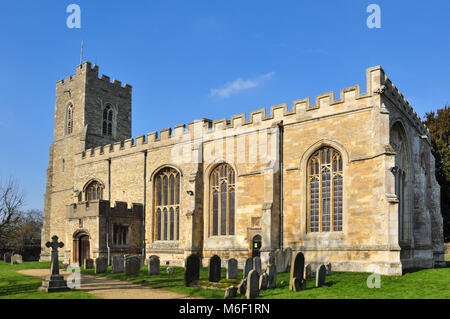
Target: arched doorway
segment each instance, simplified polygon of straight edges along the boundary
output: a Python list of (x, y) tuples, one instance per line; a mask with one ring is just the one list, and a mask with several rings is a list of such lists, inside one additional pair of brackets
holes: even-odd
[(252, 257), (260, 257), (260, 255), (261, 243), (262, 239), (260, 235), (257, 235), (253, 237), (252, 244)]
[(73, 258), (74, 262), (79, 264), (79, 266), (84, 266), (84, 261), (89, 258), (90, 258), (90, 239), (89, 235), (83, 232), (78, 234), (74, 236), (73, 249)]

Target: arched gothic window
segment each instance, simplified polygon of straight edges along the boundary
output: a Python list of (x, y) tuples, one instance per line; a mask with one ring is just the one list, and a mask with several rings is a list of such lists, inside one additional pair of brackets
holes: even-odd
[(155, 175), (154, 182), (154, 191), (156, 219), (156, 227), (155, 232), (156, 236), (156, 240), (179, 240), (179, 230), (180, 198), (180, 190), (181, 184), (180, 175), (178, 171), (172, 168), (167, 167), (162, 169)]
[(103, 190), (103, 186), (97, 181), (93, 181), (89, 183), (90, 184), (86, 187), (85, 194), (85, 199), (86, 201), (97, 200), (101, 200), (102, 198)]
[(307, 168), (308, 174), (308, 219), (310, 232), (319, 232), (342, 231), (343, 217), (343, 163), (341, 154), (336, 150), (330, 147), (323, 147), (314, 153), (309, 159)]
[(102, 129), (104, 137), (105, 136), (112, 136), (113, 129), (113, 111), (110, 105), (108, 105), (104, 108), (103, 113), (103, 124)]
[(232, 167), (225, 163), (219, 165), (211, 172), (210, 179), (210, 210), (211, 214), (210, 223), (210, 233), (212, 236), (223, 235), (235, 235), (235, 173)]
[(73, 107), (74, 106), (70, 105), (67, 110), (67, 118), (66, 120), (67, 126), (66, 130), (67, 134), (72, 134), (73, 132)]

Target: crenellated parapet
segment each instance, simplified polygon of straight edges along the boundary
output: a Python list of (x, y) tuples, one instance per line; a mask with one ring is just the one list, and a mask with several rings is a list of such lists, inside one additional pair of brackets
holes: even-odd
[(142, 219), (143, 215), (143, 204), (133, 203), (131, 204), (131, 208), (128, 208), (128, 204), (126, 202), (116, 201), (112, 208), (109, 200), (96, 200), (94, 201), (87, 201), (69, 204), (66, 208), (66, 218), (70, 219), (74, 219), (88, 217), (124, 217)]
[(405, 115), (409, 116), (419, 131), (428, 134), (426, 128), (421, 122), (419, 117), (406, 100), (385, 74), (380, 65), (366, 69), (367, 92), (362, 94), (360, 84), (341, 89), (338, 98), (333, 91), (316, 96), (314, 100), (307, 98), (293, 101), (290, 108), (287, 103), (271, 106), (268, 115), (265, 107), (251, 112), (248, 117), (244, 113), (231, 116), (230, 119), (225, 118), (216, 120), (204, 119), (195, 120), (187, 125), (183, 124), (164, 129), (159, 132), (155, 132), (107, 145), (85, 150), (80, 154), (82, 159), (96, 158), (102, 156), (106, 158), (115, 155), (119, 152), (124, 154), (141, 149), (149, 149), (200, 138), (205, 141), (213, 137), (215, 133), (221, 132), (223, 136), (231, 136), (239, 132), (271, 128), (274, 124), (282, 122), (286, 124), (290, 123), (313, 120), (324, 117), (335, 116), (351, 111), (355, 111), (375, 107), (380, 95), (387, 96), (400, 108), (404, 110)]
[(122, 84), (122, 82), (115, 79), (111, 80), (109, 76), (103, 75), (99, 78), (99, 66), (94, 64), (93, 66), (91, 63), (87, 61), (77, 66), (76, 73), (72, 75), (68, 76), (64, 79), (61, 80), (56, 83), (57, 88), (64, 88), (73, 81), (80, 78), (84, 78), (87, 75), (91, 76), (95, 76), (98, 80), (104, 82), (111, 90), (115, 90), (120, 89), (127, 92), (131, 93), (132, 87), (131, 85), (126, 83)]

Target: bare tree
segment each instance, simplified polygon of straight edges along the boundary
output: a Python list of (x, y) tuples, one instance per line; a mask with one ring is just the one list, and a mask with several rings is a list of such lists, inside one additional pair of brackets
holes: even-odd
[(0, 240), (6, 240), (14, 230), (21, 217), (21, 208), (24, 203), (24, 197), (23, 193), (19, 189), (17, 184), (11, 177), (8, 182), (0, 184)]

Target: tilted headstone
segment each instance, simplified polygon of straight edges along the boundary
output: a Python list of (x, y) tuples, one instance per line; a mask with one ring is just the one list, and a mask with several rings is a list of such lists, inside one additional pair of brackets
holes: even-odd
[(305, 279), (309, 279), (312, 278), (312, 271), (311, 266), (312, 265), (308, 264), (305, 266), (304, 277)]
[(200, 266), (200, 258), (197, 254), (192, 254), (186, 258), (185, 265), (185, 285), (188, 286), (192, 285), (194, 283), (199, 280)]
[(326, 273), (327, 275), (331, 275), (332, 271), (332, 267), (331, 263), (327, 263), (329, 264), (326, 264)]
[(246, 293), (247, 284), (247, 280), (246, 278), (242, 280), (238, 286), (238, 293), (242, 295), (245, 295)]
[(264, 273), (260, 276), (259, 281), (259, 289), (262, 290), (266, 290), (268, 287), (268, 280), (269, 282), (268, 274), (266, 273)]
[(228, 299), (236, 297), (238, 289), (237, 287), (231, 286), (227, 288), (225, 292), (224, 299)]
[(266, 271), (266, 272), (268, 275), (268, 289), (272, 289), (276, 288), (276, 282), (277, 272), (276, 267), (273, 263), (272, 265), (269, 265)]
[[(302, 287), (303, 282), (304, 278), (303, 274), (304, 272), (304, 257), (303, 253), (299, 252), (297, 252), (294, 256), (291, 266), (290, 276), (289, 289), (292, 291), (299, 291)], [(298, 282), (298, 284), (296, 284), (296, 279)]]
[(244, 279), (247, 278), (248, 273), (253, 269), (253, 259), (251, 258), (247, 258), (244, 265), (243, 277)]
[(101, 273), (105, 273), (107, 270), (108, 263), (107, 262), (107, 258), (101, 257), (99, 257), (95, 259), (95, 272), (96, 274)]
[(251, 270), (248, 274), (247, 278), (246, 297), (248, 299), (253, 299), (258, 297), (259, 295), (259, 275), (256, 270)]
[(316, 287), (320, 287), (325, 285), (326, 272), (326, 268), (325, 265), (321, 264), (316, 270)]
[(127, 276), (132, 276), (140, 274), (141, 268), (141, 256), (133, 255), (135, 256), (127, 256), (125, 257), (124, 268), (124, 274)]
[(39, 289), (40, 290), (48, 292), (56, 292), (69, 290), (67, 283), (63, 276), (59, 274), (58, 248), (64, 247), (64, 244), (62, 242), (58, 242), (58, 238), (55, 234), (52, 238), (52, 242), (47, 242), (46, 245), (47, 248), (52, 248), (51, 255), (51, 274), (49, 275), (43, 280), (42, 285)]
[(208, 280), (211, 282), (219, 282), (221, 278), (221, 260), (219, 256), (215, 255), (214, 255), (210, 258), (209, 263), (208, 276)]
[(90, 258), (86, 258), (88, 259), (85, 259), (84, 266), (85, 269), (93, 269), (94, 267), (94, 260)]
[(260, 275), (262, 274), (262, 268), (261, 261), (260, 257), (254, 257), (253, 260), (253, 269), (257, 271), (259, 276)]
[(6, 263), (10, 263), (11, 261), (11, 254), (9, 253), (5, 253), (4, 258), (4, 262)]
[(158, 256), (153, 255), (152, 257), (151, 255), (148, 261), (148, 274), (151, 275), (159, 275), (160, 273), (160, 260)]
[(14, 254), (11, 258), (11, 264), (22, 264), (23, 262), (22, 255), (16, 254)]
[(268, 265), (275, 265), (276, 255), (274, 252), (270, 252), (269, 255), (268, 261)]
[(120, 273), (124, 272), (124, 256), (113, 256), (112, 261), (112, 273)]
[(237, 279), (238, 277), (238, 263), (236, 259), (232, 258), (227, 261), (227, 279)]

